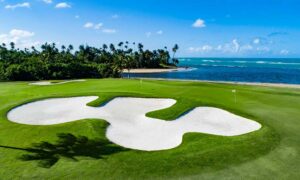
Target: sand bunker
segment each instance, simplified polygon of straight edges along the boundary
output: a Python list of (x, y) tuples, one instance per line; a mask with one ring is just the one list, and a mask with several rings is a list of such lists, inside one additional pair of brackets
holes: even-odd
[(235, 136), (255, 131), (261, 128), (260, 124), (254, 121), (241, 117), (220, 109), (208, 107), (200, 107), (196, 108), (185, 115), (173, 121), (167, 121), (146, 117), (145, 113), (170, 107), (177, 102), (171, 99), (126, 98), (116, 98), (111, 101), (102, 107), (90, 107), (85, 105), (99, 97), (94, 96), (84, 97), (62, 98), (44, 100), (31, 103), (20, 106), (12, 110), (8, 114), (8, 119), (13, 122), (31, 125), (47, 125), (58, 124), (83, 119), (92, 118), (103, 119), (110, 123), (106, 133), (107, 138), (111, 141), (121, 146), (133, 149), (149, 151), (162, 150), (174, 148), (178, 146), (182, 143), (182, 138), (185, 133), (192, 132), (196, 132), (226, 136)]
[(87, 80), (67, 80), (69, 81), (56, 82), (56, 83), (49, 81), (44, 81), (31, 83), (28, 85), (34, 85), (43, 86), (56, 85), (68, 83), (75, 82), (83, 82)]

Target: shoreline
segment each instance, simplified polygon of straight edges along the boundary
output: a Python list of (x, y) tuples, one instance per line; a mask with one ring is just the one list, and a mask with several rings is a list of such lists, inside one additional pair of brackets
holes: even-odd
[(157, 73), (172, 72), (185, 70), (189, 70), (191, 68), (189, 67), (179, 67), (177, 68), (148, 68), (150, 69), (146, 68), (136, 69), (132, 69), (128, 72), (125, 68), (122, 73), (131, 74), (146, 74)]
[(240, 85), (256, 86), (269, 87), (289, 88), (293, 88), (300, 89), (300, 84), (293, 84), (275, 83), (268, 83), (250, 82), (243, 82), (225, 81), (219, 81), (201, 80), (197, 80), (183, 79), (179, 79), (161, 78), (130, 78), (133, 79), (150, 80), (167, 81), (173, 81), (190, 82), (199, 82), (206, 83), (223, 84)]

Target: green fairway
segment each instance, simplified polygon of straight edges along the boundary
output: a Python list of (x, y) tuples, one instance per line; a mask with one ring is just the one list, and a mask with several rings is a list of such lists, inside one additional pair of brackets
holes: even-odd
[[(207, 83), (145, 80), (102, 79), (104, 80), (88, 80), (84, 82), (73, 82), (48, 86), (38, 86), (28, 85), (28, 82), (0, 82), (0, 179), (132, 179), (239, 179), (243, 178), (252, 179), (300, 179), (300, 90), (294, 89)], [(182, 145), (174, 149), (152, 152), (139, 151), (123, 148), (108, 141), (105, 137), (106, 128), (108, 124), (102, 120), (90, 119), (49, 126), (33, 126), (17, 124), (8, 121), (6, 115), (9, 110), (19, 105), (36, 100), (55, 97), (92, 96), (99, 96), (98, 100), (89, 103), (90, 106), (98, 106), (116, 97), (146, 97), (169, 98), (177, 100), (176, 104), (170, 108), (148, 113), (147, 116), (167, 120), (173, 120), (195, 107), (204, 106), (210, 106), (224, 109), (238, 115), (257, 121), (264, 126), (260, 130), (240, 136), (226, 137), (195, 133), (185, 134)], [(236, 104), (233, 89), (237, 90)]]

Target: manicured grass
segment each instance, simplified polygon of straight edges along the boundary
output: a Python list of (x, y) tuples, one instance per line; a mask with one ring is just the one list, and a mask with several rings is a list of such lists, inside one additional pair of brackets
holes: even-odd
[[(91, 80), (51, 86), (29, 86), (27, 82), (12, 82), (0, 83), (0, 179), (97, 179), (199, 179), (239, 179), (243, 178), (252, 179), (300, 179), (300, 157), (300, 91), (295, 89), (273, 88), (250, 86), (189, 82), (175, 82), (147, 80), (135, 80), (105, 79), (103, 80)], [(55, 97), (87, 96), (96, 95), (101, 97), (88, 105), (98, 106), (117, 96), (149, 97), (170, 98), (176, 99), (177, 103), (173, 107), (155, 112), (150, 112), (147, 116), (168, 120), (172, 120), (195, 107), (202, 106), (209, 106), (218, 107), (257, 121), (264, 125), (261, 130), (244, 135), (232, 137), (225, 137), (196, 133), (191, 133), (184, 136), (183, 144), (177, 148), (171, 150), (152, 152), (146, 152), (127, 149), (118, 146), (107, 141), (105, 137), (105, 131), (108, 124), (104, 121), (92, 119), (51, 126), (31, 126), (12, 123), (6, 119), (6, 113), (12, 108), (21, 104), (44, 98)], [(235, 104), (232, 89), (237, 89), (237, 103)]]

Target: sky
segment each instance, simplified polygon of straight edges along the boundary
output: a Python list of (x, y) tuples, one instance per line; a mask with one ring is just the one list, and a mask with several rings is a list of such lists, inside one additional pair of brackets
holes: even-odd
[(85, 0), (0, 0), (0, 43), (15, 42), (18, 48), (38, 46), (46, 42), (55, 43), (59, 46), (71, 44), (78, 46), (82, 44), (101, 47), (103, 43), (117, 43), (121, 41), (140, 42), (144, 44), (145, 48), (153, 49), (162, 48), (166, 45), (170, 50), (176, 42), (180, 48), (177, 56), (184, 57), (255, 57), (270, 58), (274, 57), (285, 58), (295, 58), (300, 57), (300, 0), (294, 0)]

